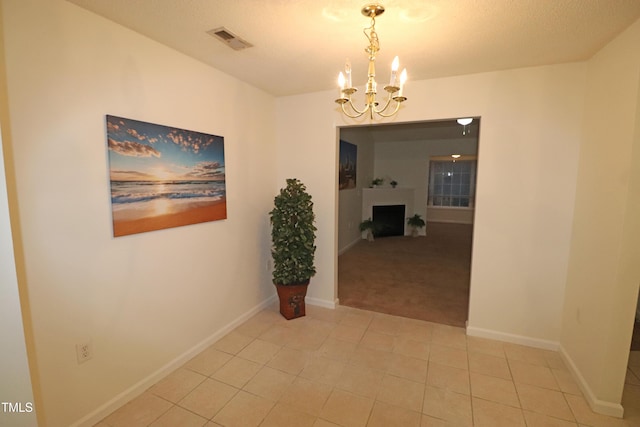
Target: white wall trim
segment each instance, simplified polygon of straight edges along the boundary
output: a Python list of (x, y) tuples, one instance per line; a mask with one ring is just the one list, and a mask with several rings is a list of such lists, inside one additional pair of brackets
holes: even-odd
[(277, 294), (272, 296), (240, 316), (170, 362), (137, 383), (130, 387), (107, 402), (71, 425), (71, 427), (89, 427), (94, 425), (117, 409), (143, 393), (147, 389), (178, 368), (241, 324), (260, 311), (271, 305), (277, 298)]
[(331, 301), (317, 298), (310, 297), (306, 296), (308, 297), (305, 297), (305, 303), (308, 304), (325, 308), (334, 309), (335, 309), (338, 304), (338, 300)]
[(427, 217), (427, 221), (430, 222), (445, 223), (464, 224), (473, 224), (473, 221), (452, 220), (446, 219), (442, 219), (432, 220), (428, 218)]
[(536, 348), (557, 351), (560, 346), (559, 342), (535, 338), (519, 335), (501, 332), (469, 326), (467, 326), (466, 331), (467, 335), (476, 337), (485, 338), (523, 345)]
[(338, 251), (338, 256), (339, 256), (345, 253), (354, 246), (362, 240), (363, 240), (362, 237), (359, 237), (347, 245), (343, 248)]
[(472, 336), (491, 339), (533, 347), (549, 350), (558, 351), (560, 355), (575, 379), (584, 395), (586, 400), (593, 411), (597, 413), (609, 416), (623, 418), (624, 409), (620, 403), (616, 403), (604, 401), (597, 398), (575, 364), (566, 351), (559, 342), (545, 340), (501, 332), (480, 328), (467, 326), (466, 331), (467, 335)]
[(563, 360), (569, 369), (580, 388), (588, 404), (594, 412), (605, 415), (615, 417), (622, 418), (624, 413), (624, 407), (619, 403), (608, 402), (598, 399), (574, 362), (564, 348), (565, 347), (560, 346), (559, 352)]

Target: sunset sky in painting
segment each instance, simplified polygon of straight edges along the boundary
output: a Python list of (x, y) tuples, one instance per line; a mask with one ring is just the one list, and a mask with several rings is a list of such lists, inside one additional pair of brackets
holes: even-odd
[(222, 137), (112, 116), (107, 116), (107, 130), (111, 181), (225, 181), (224, 148), (224, 141)]

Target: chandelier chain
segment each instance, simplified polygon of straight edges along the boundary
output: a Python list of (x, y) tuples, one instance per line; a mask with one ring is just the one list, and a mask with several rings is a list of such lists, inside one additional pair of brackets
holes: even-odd
[[(384, 86), (387, 96), (383, 106), (379, 108), (379, 103), (376, 98), (377, 92), (377, 86), (375, 68), (375, 60), (380, 47), (379, 37), (375, 29), (375, 17), (384, 12), (384, 6), (375, 3), (363, 6), (362, 14), (371, 18), (370, 26), (362, 29), (370, 44), (364, 49), (368, 54), (369, 62), (368, 66), (367, 81), (365, 87), (365, 104), (363, 109), (359, 109), (354, 105), (352, 95), (358, 91), (351, 83), (351, 66), (349, 60), (345, 66), (346, 78), (341, 71), (339, 75), (340, 97), (334, 101), (339, 104), (344, 114), (351, 118), (357, 118), (369, 112), (370, 119), (374, 119), (374, 113), (382, 117), (391, 117), (399, 111), (400, 104), (407, 99), (403, 94), (404, 84), (406, 80), (406, 68), (401, 72), (399, 82), (397, 73), (399, 61), (398, 56), (394, 58), (389, 85)], [(395, 102), (394, 106), (390, 109), (391, 102)]]

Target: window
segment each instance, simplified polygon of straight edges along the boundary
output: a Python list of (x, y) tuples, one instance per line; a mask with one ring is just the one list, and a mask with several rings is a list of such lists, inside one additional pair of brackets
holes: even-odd
[(452, 207), (469, 208), (474, 207), (475, 185), (476, 159), (460, 159), (454, 161), (450, 160), (431, 160), (430, 165), (430, 175), (428, 191), (428, 206)]

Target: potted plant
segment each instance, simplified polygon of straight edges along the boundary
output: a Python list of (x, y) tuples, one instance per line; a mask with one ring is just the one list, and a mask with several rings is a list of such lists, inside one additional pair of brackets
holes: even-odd
[(374, 188), (382, 185), (384, 181), (382, 178), (376, 178), (372, 180), (371, 186)]
[(411, 234), (414, 238), (418, 236), (419, 229), (425, 226), (426, 224), (419, 214), (414, 214), (414, 216), (407, 218), (407, 224), (412, 227), (412, 231)]
[(370, 241), (374, 241), (374, 236), (373, 234), (375, 226), (374, 222), (373, 222), (370, 217), (369, 219), (365, 220), (360, 223), (359, 228), (361, 232), (367, 232), (367, 240)]
[(273, 275), (273, 282), (276, 287), (280, 301), (280, 312), (287, 320), (299, 317), (305, 316), (305, 297), (310, 279), (316, 272), (314, 264), (315, 247), (315, 218), (312, 199), (303, 183), (294, 178), (286, 180), (286, 185), (274, 199), (274, 207), (270, 214), (272, 245), (272, 257), (274, 262)]
[(394, 180), (393, 180), (389, 182), (391, 183), (390, 184), (392, 188), (396, 188), (396, 187), (398, 184), (398, 182)]

